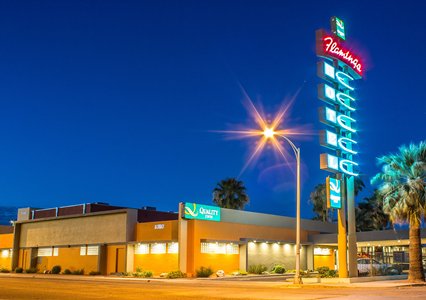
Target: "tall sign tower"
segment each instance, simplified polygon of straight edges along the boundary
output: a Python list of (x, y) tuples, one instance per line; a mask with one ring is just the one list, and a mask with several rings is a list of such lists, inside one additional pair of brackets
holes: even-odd
[(331, 32), (323, 29), (316, 30), (316, 53), (319, 60), (317, 64), (317, 75), (323, 80), (318, 86), (318, 98), (326, 104), (319, 109), (319, 118), (326, 128), (320, 132), (320, 145), (326, 147), (328, 151), (320, 155), (320, 168), (331, 173), (326, 180), (327, 206), (338, 210), (338, 244), (339, 278), (357, 277), (357, 256), (355, 214), (354, 179), (358, 174), (357, 151), (356, 147), (357, 141), (356, 120), (354, 116), (356, 109), (356, 100), (354, 82), (362, 78), (364, 69), (363, 61), (348, 45), (344, 21), (334, 16), (331, 20)]

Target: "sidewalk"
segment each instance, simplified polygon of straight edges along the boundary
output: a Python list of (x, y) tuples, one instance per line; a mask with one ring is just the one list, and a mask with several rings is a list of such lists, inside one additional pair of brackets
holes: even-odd
[(409, 283), (406, 279), (390, 280), (378, 280), (363, 282), (342, 283), (336, 282), (321, 282), (323, 283), (305, 281), (302, 285), (296, 285), (292, 283), (291, 277), (285, 276), (272, 276), (270, 277), (264, 276), (256, 278), (255, 276), (251, 277), (225, 278), (217, 278), (213, 279), (205, 278), (182, 278), (176, 279), (154, 278), (137, 278), (127, 277), (105, 276), (69, 275), (39, 274), (27, 274), (5, 273), (0, 273), (0, 277), (45, 279), (49, 279), (69, 281), (100, 281), (98, 282), (107, 281), (111, 282), (116, 281), (125, 281), (134, 283), (143, 282), (155, 282), (159, 283), (164, 282), (176, 284), (185, 284), (194, 283), (194, 281), (199, 281), (207, 284), (216, 285), (230, 285), (235, 284), (248, 285), (264, 285), (279, 286), (291, 288), (311, 288), (315, 287), (334, 288), (348, 287), (357, 288), (385, 288), (398, 287), (421, 286), (426, 286), (426, 283)]

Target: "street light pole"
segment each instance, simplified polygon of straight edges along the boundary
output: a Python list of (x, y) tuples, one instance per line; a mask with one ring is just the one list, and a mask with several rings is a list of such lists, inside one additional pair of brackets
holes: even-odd
[(294, 284), (303, 284), (300, 274), (300, 225), (301, 221), (300, 216), (300, 192), (301, 188), (300, 183), (300, 148), (297, 148), (291, 140), (282, 134), (281, 137), (283, 138), (289, 143), (293, 150), (296, 158), (297, 167), (296, 190), (296, 271), (294, 279)]

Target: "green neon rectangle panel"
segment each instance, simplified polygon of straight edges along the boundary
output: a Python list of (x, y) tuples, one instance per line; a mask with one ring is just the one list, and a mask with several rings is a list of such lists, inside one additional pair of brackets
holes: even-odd
[(202, 220), (213, 221), (217, 221), (217, 222), (221, 220), (221, 211), (219, 207), (213, 206), (204, 205), (193, 203), (185, 203), (184, 205), (184, 209), (183, 218), (187, 219)]

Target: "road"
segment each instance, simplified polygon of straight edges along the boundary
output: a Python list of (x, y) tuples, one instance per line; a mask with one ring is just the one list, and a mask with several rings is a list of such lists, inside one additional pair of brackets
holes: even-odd
[(383, 286), (335, 286), (307, 285), (299, 287), (290, 284), (278, 282), (252, 282), (209, 280), (148, 280), (144, 279), (130, 280), (115, 279), (71, 276), (42, 277), (29, 275), (25, 277), (0, 276), (0, 299), (59, 299), (63, 300), (92, 299), (209, 299), (337, 299), (426, 299), (426, 286), (393, 286), (389, 285)]

